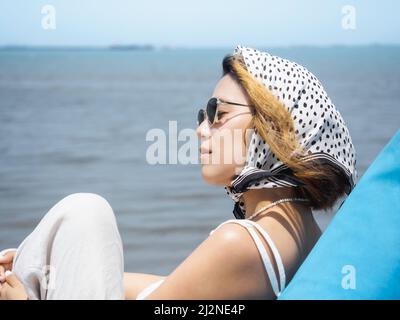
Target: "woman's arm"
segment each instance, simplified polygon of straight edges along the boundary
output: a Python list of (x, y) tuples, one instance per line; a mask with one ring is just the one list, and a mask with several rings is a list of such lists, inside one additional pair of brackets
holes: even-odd
[(166, 278), (166, 276), (161, 276), (149, 274), (141, 273), (130, 273), (124, 272), (124, 277), (125, 299), (130, 300), (134, 300), (141, 291), (146, 287), (152, 283), (160, 280)]
[[(216, 230), (194, 250), (192, 254), (181, 263), (165, 280), (161, 285), (147, 296), (147, 300), (173, 300), (177, 299), (190, 300), (224, 300), (237, 299), (241, 300), (252, 299), (275, 299), (271, 284), (266, 273), (259, 253), (251, 237), (246, 229), (236, 224), (226, 224)], [(272, 255), (268, 249), (268, 253), (272, 259)]]

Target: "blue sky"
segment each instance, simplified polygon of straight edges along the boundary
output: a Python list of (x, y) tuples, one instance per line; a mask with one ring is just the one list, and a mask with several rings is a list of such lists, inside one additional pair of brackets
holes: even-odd
[[(82, 45), (141, 44), (167, 45), (189, 47), (231, 47), (239, 43), (247, 45), (262, 46), (317, 45), (334, 45), (338, 44), (353, 45), (377, 43), (386, 44), (400, 44), (400, 20), (397, 16), (400, 11), (400, 1), (392, 0), (375, 1), (371, 0), (342, 1), (336, 0), (281, 0), (277, 1), (259, 0), (224, 1), (210, 0), (195, 1), (183, 0), (153, 1), (117, 0), (0, 0), (0, 45)], [(46, 30), (42, 28), (42, 7), (48, 4), (54, 6), (56, 15), (56, 30)], [(342, 24), (343, 14), (342, 9), (346, 4), (355, 7), (355, 29), (343, 29)]]

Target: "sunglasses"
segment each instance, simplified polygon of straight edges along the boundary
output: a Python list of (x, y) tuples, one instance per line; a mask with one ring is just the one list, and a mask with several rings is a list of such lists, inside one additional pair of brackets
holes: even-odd
[(199, 125), (207, 118), (211, 127), (217, 120), (219, 120), (218, 107), (220, 104), (229, 104), (239, 106), (250, 107), (252, 106), (233, 102), (226, 101), (222, 99), (213, 97), (214, 98), (210, 98), (208, 102), (205, 110), (201, 108), (198, 112), (197, 121), (197, 125)]

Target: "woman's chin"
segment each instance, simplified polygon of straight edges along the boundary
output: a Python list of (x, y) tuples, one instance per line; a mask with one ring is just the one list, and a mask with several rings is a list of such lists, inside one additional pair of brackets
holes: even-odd
[(217, 170), (219, 169), (212, 165), (203, 164), (201, 167), (201, 174), (204, 181), (210, 185), (223, 186), (229, 185), (231, 181), (230, 181), (229, 177), (226, 176), (226, 171), (222, 170)]

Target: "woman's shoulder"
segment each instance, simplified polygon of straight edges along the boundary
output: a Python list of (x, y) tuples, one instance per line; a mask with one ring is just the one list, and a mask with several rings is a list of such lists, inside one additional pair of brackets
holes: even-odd
[(249, 234), (249, 228), (256, 229), (260, 231), (262, 229), (261, 233), (268, 233), (268, 229), (269, 222), (267, 221), (256, 222), (251, 220), (245, 219), (228, 219), (218, 224), (215, 228), (211, 230), (209, 234), (211, 235), (218, 230), (218, 236), (231, 239), (232, 238), (243, 238), (243, 236)]
[(243, 238), (247, 235), (248, 232), (243, 224), (227, 220), (227, 221), (222, 222), (210, 232), (210, 236), (217, 242), (221, 242), (227, 247), (234, 245), (238, 242), (242, 242)]
[[(267, 229), (259, 224), (245, 219), (229, 219), (222, 222), (210, 232), (208, 246), (215, 247), (224, 248), (223, 253), (231, 257), (228, 259), (239, 259), (238, 263), (244, 263), (248, 265), (256, 263), (260, 260), (260, 246), (266, 246), (265, 236), (270, 238)], [(270, 248), (267, 246), (266, 250), (270, 253)]]
[(215, 242), (222, 241), (227, 246), (236, 247), (246, 256), (248, 261), (255, 263), (259, 262), (263, 251), (267, 253), (274, 262), (277, 258), (282, 260), (289, 278), (308, 252), (308, 245), (307, 236), (301, 233), (296, 224), (281, 218), (278, 212), (255, 222), (247, 219), (229, 219), (222, 222), (209, 233), (215, 236)]
[(251, 237), (248, 227), (244, 226), (245, 221), (233, 222), (233, 218), (220, 223), (208, 237), (166, 278), (156, 290), (149, 295), (148, 299), (196, 299), (200, 298), (215, 299), (228, 299), (273, 298), (274, 295), (271, 284), (266, 277), (265, 270), (260, 254)]
[[(247, 277), (250, 274), (258, 273), (261, 279), (263, 278), (262, 267), (257, 265), (257, 253), (249, 249), (249, 241), (245, 241), (247, 231), (241, 226), (235, 223), (221, 224), (210, 236), (201, 243), (195, 249), (160, 285), (157, 289), (147, 297), (150, 299), (232, 299), (251, 298), (254, 294), (260, 290), (260, 285), (259, 281), (253, 281), (254, 277)], [(265, 290), (265, 286), (261, 286), (261, 290)], [(242, 285), (246, 282), (246, 286)]]

